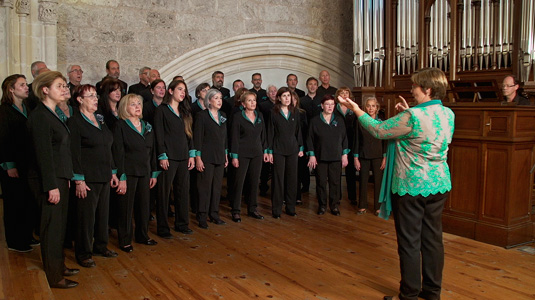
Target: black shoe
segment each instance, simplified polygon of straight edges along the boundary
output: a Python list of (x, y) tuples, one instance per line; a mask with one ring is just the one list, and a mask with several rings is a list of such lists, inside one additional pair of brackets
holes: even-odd
[(236, 213), (235, 213), (230, 217), (232, 217), (232, 221), (237, 222), (235, 223), (240, 223), (241, 221), (241, 219), (240, 214)]
[(203, 229), (208, 229), (208, 225), (206, 221), (202, 221), (204, 222), (199, 222), (198, 226)]
[(252, 212), (248, 213), (248, 216), (256, 219), (260, 220), (264, 219), (264, 216), (263, 216), (256, 211), (254, 212)]
[(131, 245), (127, 245), (129, 246), (123, 246), (119, 247), (120, 250), (124, 252), (129, 253), (133, 251), (133, 246)]
[(210, 218), (210, 222), (211, 222), (217, 225), (224, 225), (227, 223), (223, 221), (224, 220), (218, 219), (214, 219)]
[(326, 210), (324, 207), (320, 207), (318, 210), (317, 214), (320, 215), (324, 215)]
[(302, 205), (303, 203), (304, 202), (300, 199), (297, 199), (296, 201), (296, 205)]
[(275, 219), (280, 219), (280, 215), (276, 214), (274, 214), (271, 216)]
[(8, 250), (17, 252), (21, 253), (25, 253), (33, 251), (33, 249), (32, 247), (28, 245), (29, 246), (12, 247), (8, 247)]
[(173, 237), (171, 233), (167, 232), (166, 233), (158, 234), (159, 237), (166, 239), (172, 239)]
[(154, 215), (150, 214), (149, 219), (149, 221), (154, 221), (155, 219)]
[(175, 217), (175, 213), (173, 211), (169, 210), (168, 213), (168, 217), (173, 218), (171, 217)]
[(181, 228), (176, 227), (173, 229), (177, 232), (183, 233), (184, 234), (188, 234), (188, 235), (193, 233), (193, 229), (192, 231), (189, 227)]
[(36, 246), (40, 245), (40, 241), (34, 238), (32, 238), (30, 242), (30, 246)]
[(297, 214), (298, 213), (294, 212), (285, 211), (286, 214), (290, 216), (297, 216)]
[(98, 252), (94, 251), (93, 254), (94, 256), (98, 256), (110, 258), (113, 258), (118, 256), (118, 253), (114, 251), (107, 249), (103, 252)]
[(148, 240), (141, 242), (137, 242), (135, 243), (143, 244), (151, 246), (157, 245), (158, 243), (154, 240), (149, 238)]
[(77, 274), (81, 271), (78, 269), (74, 268), (70, 269), (72, 268), (65, 268), (63, 272), (63, 275), (66, 276), (72, 276)]
[(81, 260), (77, 260), (78, 264), (81, 266), (85, 268), (91, 268), (96, 266), (96, 265), (95, 261), (91, 258), (87, 258), (89, 259)]
[(355, 200), (350, 200), (350, 204), (352, 205), (356, 205), (359, 203)]
[(336, 209), (332, 209), (331, 212), (332, 214), (336, 216), (340, 216), (340, 212), (338, 208), (334, 208)]
[[(78, 282), (74, 281), (64, 278), (59, 282), (54, 284), (50, 284), (51, 289), (52, 288), (56, 288), (65, 289), (76, 287), (78, 284)], [(60, 282), (63, 281), (63, 283)]]

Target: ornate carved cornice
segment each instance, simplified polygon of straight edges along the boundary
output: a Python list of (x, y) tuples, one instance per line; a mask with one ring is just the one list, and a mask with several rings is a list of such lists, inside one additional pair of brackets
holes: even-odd
[(57, 15), (57, 0), (39, 0), (39, 20), (45, 24), (46, 25), (56, 25), (57, 23), (58, 16)]

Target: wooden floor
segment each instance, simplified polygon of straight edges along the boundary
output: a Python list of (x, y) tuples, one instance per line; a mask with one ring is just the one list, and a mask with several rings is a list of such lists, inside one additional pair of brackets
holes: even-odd
[[(80, 282), (79, 287), (68, 290), (49, 289), (40, 261), (39, 246), (32, 252), (24, 254), (15, 253), (7, 250), (1, 224), (0, 249), (0, 299), (113, 299), (271, 299), (382, 299), (383, 295), (396, 295), (399, 282), (399, 266), (393, 220), (385, 221), (371, 214), (357, 215), (356, 208), (344, 200), (341, 206), (341, 216), (334, 216), (328, 213), (323, 216), (316, 216), (317, 205), (314, 193), (304, 194), (305, 204), (297, 209), (298, 217), (283, 215), (280, 220), (271, 219), (269, 199), (261, 197), (259, 211), (266, 216), (265, 220), (256, 220), (242, 215), (242, 223), (232, 223), (227, 203), (221, 204), (221, 216), (228, 224), (221, 226), (213, 225), (207, 230), (200, 229), (195, 222), (190, 223), (195, 234), (187, 236), (173, 232), (175, 237), (169, 241), (155, 236), (155, 222), (151, 222), (151, 236), (160, 243), (156, 246), (134, 245), (134, 251), (128, 254), (118, 251), (116, 232), (110, 238), (110, 248), (119, 252), (119, 257), (111, 259), (95, 257), (97, 267), (83, 270), (72, 278)], [(452, 235), (444, 234), (446, 257), (442, 299), (535, 299), (535, 255), (513, 249), (508, 250)], [(72, 250), (66, 250), (66, 262), (69, 267), (77, 267)]]

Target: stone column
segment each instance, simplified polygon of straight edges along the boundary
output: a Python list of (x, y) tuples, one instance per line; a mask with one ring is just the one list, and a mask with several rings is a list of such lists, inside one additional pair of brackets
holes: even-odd
[(20, 58), (19, 65), (20, 71), (17, 72), (23, 74), (25, 70), (29, 69), (30, 62), (28, 62), (28, 56), (27, 52), (28, 44), (28, 39), (27, 35), (30, 29), (28, 21), (28, 17), (30, 14), (30, 4), (29, 0), (18, 0), (16, 4), (16, 12), (19, 18), (19, 52)]
[(44, 51), (43, 59), (51, 70), (57, 69), (57, 18), (58, 20), (57, 11), (57, 6), (58, 4), (57, 0), (39, 0), (39, 21), (43, 23), (44, 29), (44, 47), (43, 51)]
[(13, 7), (13, 0), (0, 0), (0, 78), (4, 78), (8, 76), (10, 72), (10, 63), (11, 55), (11, 34), (10, 17), (11, 11)]

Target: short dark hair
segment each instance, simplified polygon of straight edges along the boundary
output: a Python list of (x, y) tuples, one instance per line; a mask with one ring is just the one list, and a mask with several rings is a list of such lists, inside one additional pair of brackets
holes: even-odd
[(319, 83), (319, 81), (314, 77), (310, 77), (306, 80), (306, 84), (307, 86), (309, 82), (313, 80), (317, 82), (315, 83)]
[(257, 75), (262, 76), (261, 73), (255, 72), (257, 73), (253, 73), (251, 77), (252, 78)]
[(224, 73), (220, 71), (215, 71), (212, 75), (212, 79), (215, 78), (216, 75), (220, 74), (224, 76)]
[(108, 69), (109, 71), (110, 65), (112, 62), (119, 64), (116, 60), (108, 60), (106, 63), (106, 69)]
[(286, 80), (287, 82), (290, 76), (295, 76), (297, 80), (297, 75), (296, 75), (292, 73), (291, 73), (287, 75)]

